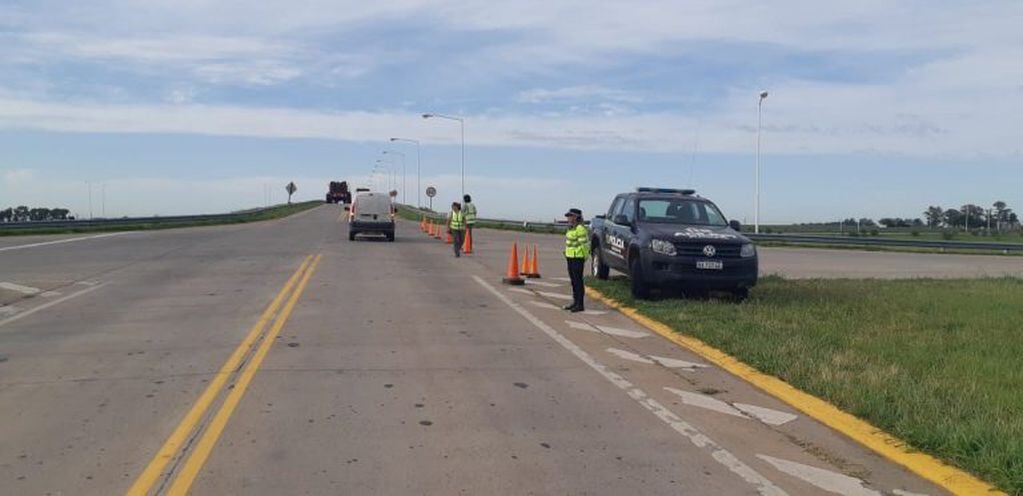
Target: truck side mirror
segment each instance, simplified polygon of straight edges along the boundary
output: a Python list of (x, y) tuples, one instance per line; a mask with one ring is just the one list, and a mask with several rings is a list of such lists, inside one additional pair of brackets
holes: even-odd
[(619, 214), (614, 216), (613, 222), (616, 224), (626, 226), (631, 226), (631, 222), (629, 220), (624, 214)]
[(734, 230), (738, 232), (742, 231), (741, 230), (741, 224), (736, 220), (732, 220), (730, 221), (729, 222), (729, 227)]

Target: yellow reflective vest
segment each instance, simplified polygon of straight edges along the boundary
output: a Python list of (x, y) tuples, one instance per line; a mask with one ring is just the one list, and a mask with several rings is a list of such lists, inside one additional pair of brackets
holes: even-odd
[(470, 202), (468, 202), (463, 205), (463, 211), (465, 216), (465, 220), (468, 225), (472, 226), (476, 224), (477, 218), (477, 210), (474, 204)]
[(587, 227), (583, 224), (579, 224), (571, 228), (566, 232), (565, 257), (569, 258), (582, 259), (588, 258), (590, 253), (589, 238), (589, 232)]
[(465, 214), (460, 211), (458, 212), (453, 211), (449, 213), (450, 229), (453, 230), (465, 230)]

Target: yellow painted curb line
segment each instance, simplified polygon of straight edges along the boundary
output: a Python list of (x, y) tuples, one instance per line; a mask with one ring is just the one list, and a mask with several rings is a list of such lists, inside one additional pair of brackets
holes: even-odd
[(588, 286), (585, 290), (589, 296), (619, 311), (645, 327), (678, 345), (693, 352), (732, 374), (739, 377), (799, 410), (808, 416), (847, 436), (884, 457), (905, 467), (920, 476), (946, 489), (956, 495), (973, 496), (985, 494), (1006, 495), (987, 483), (964, 471), (949, 465), (929, 455), (914, 451), (904, 442), (865, 421), (845, 412), (828, 402), (797, 389), (780, 379), (760, 372), (735, 358), (693, 337), (676, 332), (666, 325), (641, 314), (635, 309), (623, 305)]

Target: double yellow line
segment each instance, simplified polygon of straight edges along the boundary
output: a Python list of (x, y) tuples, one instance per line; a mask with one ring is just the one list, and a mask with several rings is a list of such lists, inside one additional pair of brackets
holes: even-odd
[[(187, 493), (204, 465), (231, 416), (280, 331), (284, 326), (323, 256), (309, 255), (265, 310), (243, 340), (213, 378), (206, 389), (165, 442), (152, 460), (127, 492), (128, 496), (139, 496), (152, 494), (155, 485), (164, 477), (167, 466), (174, 460), (185, 460), (179, 467), (172, 467), (172, 473), (167, 475), (170, 486), (166, 493), (170, 495), (183, 495)], [(233, 376), (235, 381), (214, 416), (203, 426), (203, 419)], [(269, 330), (264, 331), (272, 320)]]

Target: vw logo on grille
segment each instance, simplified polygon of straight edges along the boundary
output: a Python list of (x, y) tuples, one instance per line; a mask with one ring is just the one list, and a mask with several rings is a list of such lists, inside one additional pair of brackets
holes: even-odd
[(712, 245), (706, 245), (703, 249), (703, 254), (707, 257), (714, 257), (716, 254), (716, 250), (714, 246)]

